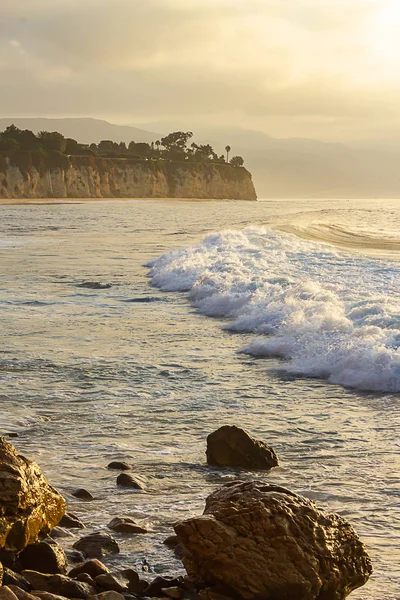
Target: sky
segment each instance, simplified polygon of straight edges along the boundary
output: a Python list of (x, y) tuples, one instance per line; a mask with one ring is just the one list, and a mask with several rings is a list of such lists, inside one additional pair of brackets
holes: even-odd
[(97, 117), (116, 123), (139, 125), (157, 121), (172, 122), (184, 128), (228, 126), (256, 129), (277, 137), (308, 137), (336, 141), (364, 139), (382, 139), (400, 134), (400, 0), (18, 0), (0, 0), (0, 116)]

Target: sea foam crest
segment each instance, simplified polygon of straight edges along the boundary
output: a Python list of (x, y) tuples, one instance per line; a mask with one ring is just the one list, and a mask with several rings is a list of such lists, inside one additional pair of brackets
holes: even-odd
[(229, 319), (223, 328), (238, 332), (253, 332), (257, 335), (241, 352), (264, 357), (283, 357), (282, 369), (296, 374), (327, 379), (331, 382), (364, 390), (400, 392), (400, 265), (337, 252), (329, 246), (306, 241), (265, 228), (250, 228), (243, 231), (225, 231), (207, 236), (200, 244), (165, 254), (149, 263), (152, 284), (165, 291), (188, 292), (191, 303), (204, 315)]

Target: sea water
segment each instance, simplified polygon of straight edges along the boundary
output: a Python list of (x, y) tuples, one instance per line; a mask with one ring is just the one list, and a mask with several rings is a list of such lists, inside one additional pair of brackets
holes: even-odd
[[(145, 200), (1, 206), (0, 245), (1, 276), (0, 421), (2, 432), (18, 432), (15, 447), (39, 463), (50, 480), (66, 495), (71, 510), (81, 516), (91, 530), (104, 530), (113, 516), (130, 515), (150, 528), (149, 536), (118, 537), (122, 553), (111, 560), (117, 566), (132, 566), (163, 574), (181, 572), (181, 564), (161, 542), (172, 533), (173, 521), (203, 512), (204, 498), (221, 483), (236, 478), (260, 478), (283, 485), (314, 500), (320, 507), (348, 518), (367, 545), (376, 571), (367, 586), (351, 594), (355, 600), (392, 600), (400, 598), (400, 488), (399, 434), (400, 426), (400, 201), (339, 201), (189, 202)], [(233, 423), (274, 446), (282, 465), (268, 474), (213, 470), (205, 466), (205, 437), (219, 425)], [(129, 459), (137, 473), (147, 477), (147, 494), (115, 487), (116, 473), (105, 469), (111, 459)], [(78, 486), (91, 490), (96, 500), (86, 504), (70, 495)], [(73, 538), (61, 541), (67, 548)]]

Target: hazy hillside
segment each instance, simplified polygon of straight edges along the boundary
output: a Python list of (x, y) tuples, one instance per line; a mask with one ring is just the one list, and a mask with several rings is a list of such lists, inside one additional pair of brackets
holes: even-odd
[[(195, 141), (211, 143), (220, 155), (228, 143), (232, 147), (231, 156), (240, 155), (244, 157), (246, 166), (252, 173), (259, 198), (278, 197), (396, 197), (400, 195), (400, 180), (399, 169), (400, 153), (395, 146), (374, 148), (370, 146), (353, 148), (340, 144), (327, 143), (317, 140), (296, 138), (280, 139), (273, 138), (262, 132), (235, 128), (195, 129)], [(55, 130), (82, 143), (97, 142), (103, 139), (110, 139), (114, 141), (154, 141), (171, 130), (186, 129), (175, 124), (155, 123), (147, 125), (158, 133), (130, 126), (121, 126), (95, 119), (18, 119), (0, 119), (0, 130), (14, 122), (18, 127), (30, 129), (36, 132), (40, 130)]]

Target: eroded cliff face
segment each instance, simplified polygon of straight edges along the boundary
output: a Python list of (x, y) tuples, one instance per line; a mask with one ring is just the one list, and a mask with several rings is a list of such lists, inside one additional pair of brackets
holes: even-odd
[(0, 175), (0, 198), (164, 198), (232, 199), (245, 200), (256, 200), (257, 198), (251, 175), (245, 168), (222, 164), (157, 162), (152, 161), (102, 160), (100, 164), (89, 165), (83, 159), (74, 162), (69, 169), (55, 169), (40, 173), (33, 167), (23, 174), (18, 167), (9, 165)]

